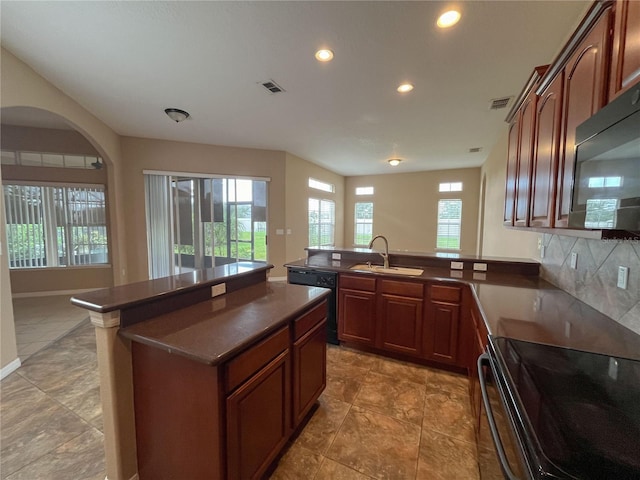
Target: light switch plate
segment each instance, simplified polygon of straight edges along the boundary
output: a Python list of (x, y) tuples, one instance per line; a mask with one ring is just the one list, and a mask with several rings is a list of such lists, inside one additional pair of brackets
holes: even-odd
[(452, 261), (451, 264), (450, 268), (453, 270), (461, 270), (464, 268), (464, 264), (465, 263), (461, 262)]
[(332, 253), (332, 260), (340, 260), (341, 258), (341, 253)]
[(577, 261), (578, 255), (576, 252), (572, 252), (571, 254), (570, 261), (570, 266), (572, 269), (576, 269), (577, 267)]
[(624, 266), (619, 266), (618, 271), (617, 283), (617, 287), (623, 289), (627, 289), (628, 283), (629, 272), (629, 268)]
[(487, 270), (487, 264), (485, 263), (474, 263), (473, 266), (473, 270), (475, 271), (479, 271), (486, 272)]

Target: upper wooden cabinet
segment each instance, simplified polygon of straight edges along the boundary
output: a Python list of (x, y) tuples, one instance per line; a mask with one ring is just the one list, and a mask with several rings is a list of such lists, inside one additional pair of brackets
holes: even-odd
[(621, 0), (613, 6), (613, 1), (601, 0), (594, 3), (568, 42), (548, 69), (537, 68), (523, 89), (506, 119), (510, 124), (507, 162), (504, 225), (519, 227), (554, 228), (567, 228), (571, 204), (574, 172), (576, 127), (606, 105), (609, 96), (620, 94), (640, 73), (640, 2)]
[(588, 34), (579, 44), (563, 69), (564, 77), (562, 122), (557, 184), (555, 227), (567, 227), (571, 203), (573, 176), (574, 170), (575, 136), (576, 127), (590, 117), (605, 105), (609, 56), (610, 8), (604, 11)]
[(535, 68), (521, 96), (525, 98), (522, 102), (518, 101), (519, 108), (512, 115), (509, 134), (504, 220), (505, 225), (524, 227), (528, 225), (528, 221), (532, 170), (534, 132), (537, 98), (535, 90), (542, 76), (548, 67), (542, 66)]
[(609, 97), (609, 102), (625, 91), (640, 78), (640, 2), (636, 0), (619, 0), (615, 2), (613, 11), (614, 21)]
[(559, 151), (559, 143), (561, 130), (562, 106), (562, 91), (564, 83), (564, 72), (560, 72), (553, 81), (542, 93), (538, 99), (535, 124), (531, 189), (529, 221), (528, 225), (534, 227), (553, 227), (556, 185), (556, 179)]

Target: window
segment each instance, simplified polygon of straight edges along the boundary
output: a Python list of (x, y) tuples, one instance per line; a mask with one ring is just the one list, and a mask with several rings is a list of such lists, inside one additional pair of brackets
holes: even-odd
[(460, 249), (461, 227), (461, 220), (462, 200), (458, 199), (446, 199), (438, 202), (437, 242), (436, 247), (440, 249)]
[(585, 222), (585, 228), (593, 228), (597, 229), (602, 228), (613, 228), (615, 219), (616, 211), (618, 203), (618, 199), (587, 199)]
[(355, 205), (355, 218), (354, 241), (354, 245), (368, 245), (373, 236), (373, 202), (357, 202)]
[(267, 181), (257, 179), (197, 177), (170, 175), (145, 174), (147, 231), (150, 279), (231, 263), (242, 260), (267, 262)]
[(622, 184), (622, 177), (618, 176), (612, 177), (590, 177), (588, 180), (588, 188), (597, 188), (620, 187)]
[(374, 187), (370, 186), (366, 187), (356, 187), (355, 192), (356, 195), (373, 195), (374, 193)]
[(3, 186), (7, 227), (7, 242), (10, 268), (57, 267), (66, 266), (108, 264), (108, 248), (106, 218), (106, 204), (104, 186), (100, 185), (82, 186), (56, 186), (9, 184)]
[(92, 169), (100, 169), (104, 167), (101, 157), (93, 156), (64, 154), (40, 152), (27, 152), (23, 151), (15, 152), (3, 150), (1, 154), (2, 165), (18, 165), (34, 167), (48, 167), (69, 168)]
[(463, 186), (462, 182), (454, 182), (452, 183), (440, 183), (439, 186), (439, 192), (457, 192), (462, 191), (463, 187)]
[(329, 200), (309, 198), (308, 208), (309, 224), (309, 246), (334, 246), (335, 213), (335, 202)]
[(311, 188), (331, 193), (335, 193), (335, 189), (334, 185), (324, 182), (311, 178), (309, 178), (308, 182), (308, 186)]

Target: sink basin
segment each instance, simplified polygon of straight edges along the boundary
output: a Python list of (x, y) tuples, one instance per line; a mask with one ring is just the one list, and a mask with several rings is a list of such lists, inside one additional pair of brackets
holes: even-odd
[(412, 276), (417, 276), (422, 274), (424, 270), (415, 268), (401, 267), (396, 267), (384, 268), (383, 266), (364, 264), (357, 264), (349, 268), (352, 270), (375, 273), (380, 273), (397, 275)]

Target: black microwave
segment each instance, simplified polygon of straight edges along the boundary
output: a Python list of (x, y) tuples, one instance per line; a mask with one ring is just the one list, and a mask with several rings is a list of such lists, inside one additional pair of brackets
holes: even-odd
[(640, 231), (640, 81), (576, 128), (575, 166), (571, 208), (569, 218), (569, 226), (573, 228), (590, 229), (621, 230), (631, 232), (635, 239)]

